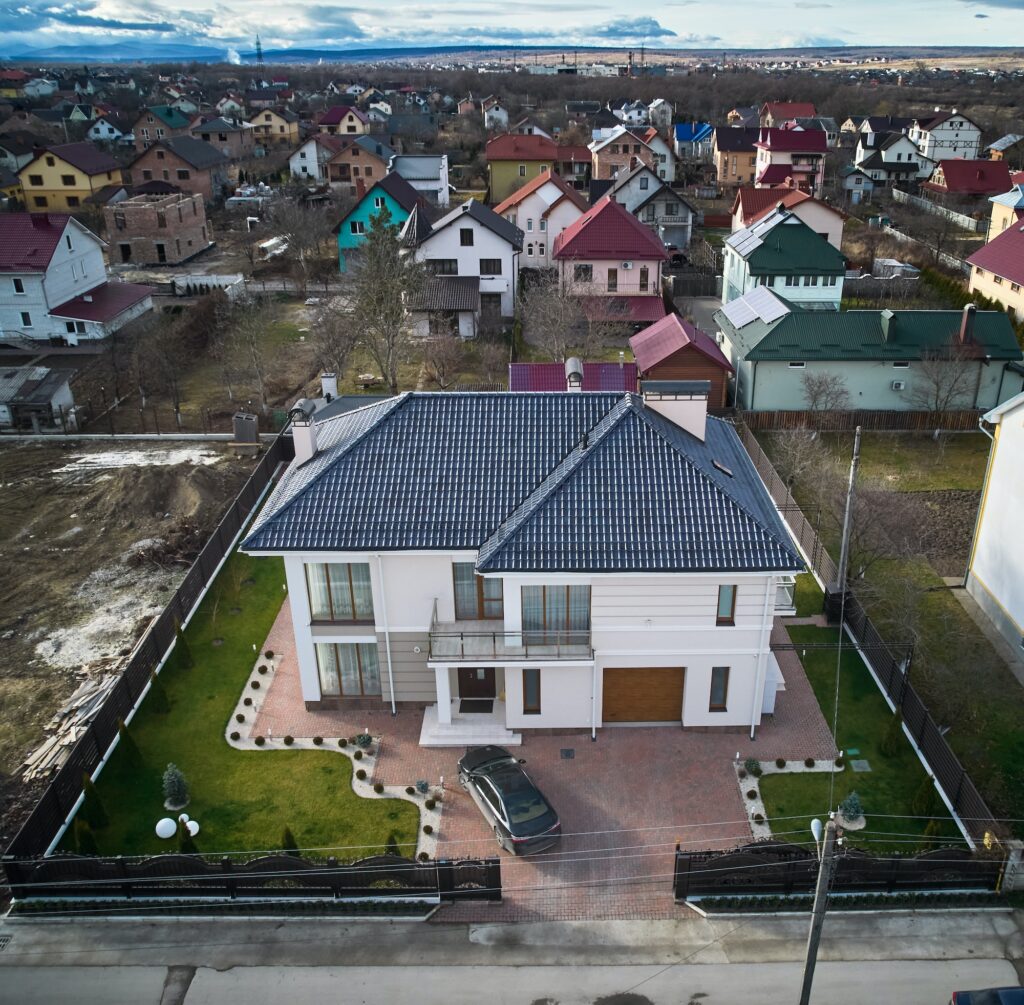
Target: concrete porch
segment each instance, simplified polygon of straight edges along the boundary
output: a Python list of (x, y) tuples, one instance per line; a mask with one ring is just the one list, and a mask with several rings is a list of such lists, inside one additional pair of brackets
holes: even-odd
[(506, 713), (504, 701), (494, 699), (491, 712), (463, 713), (459, 711), (461, 699), (455, 698), (449, 702), (448, 715), (442, 715), (438, 704), (427, 706), (424, 711), (419, 742), (422, 747), (457, 747), (493, 744), (504, 746), (517, 746), (522, 744), (522, 735), (505, 728)]

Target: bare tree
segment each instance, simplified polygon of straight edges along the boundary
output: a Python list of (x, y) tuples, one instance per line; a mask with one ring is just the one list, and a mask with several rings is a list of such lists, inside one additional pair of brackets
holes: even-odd
[(461, 372), (465, 362), (465, 350), (461, 338), (450, 332), (432, 338), (425, 346), (424, 361), (429, 378), (442, 390), (446, 390), (455, 380)]
[(820, 428), (821, 421), (817, 413), (847, 410), (850, 406), (850, 395), (845, 378), (838, 374), (822, 371), (805, 371), (802, 377), (802, 390), (808, 409), (811, 413), (811, 421), (816, 429)]
[(163, 315), (155, 314), (138, 334), (136, 353), (137, 381), (143, 408), (148, 393), (164, 390), (170, 398), (179, 430), (182, 424), (181, 405), (183, 400), (182, 375), (193, 360), (193, 350), (187, 323)]
[(923, 351), (920, 362), (912, 367), (913, 378), (908, 396), (908, 402), (935, 415), (961, 407), (969, 400), (974, 391), (977, 378), (977, 363), (972, 354), (959, 345), (946, 349)]
[(584, 322), (584, 298), (570, 288), (560, 286), (556, 278), (538, 283), (523, 294), (521, 303), (524, 334), (526, 341), (540, 349), (554, 361), (563, 362), (570, 353), (570, 349), (580, 346), (588, 337)]
[(315, 351), (318, 365), (324, 369), (340, 376), (347, 370), (351, 355), (359, 340), (359, 332), (353, 324), (345, 303), (341, 298), (335, 297), (319, 305), (314, 311), (312, 320), (310, 338)]
[(314, 262), (326, 238), (330, 236), (335, 222), (335, 216), (323, 206), (307, 204), (301, 200), (282, 197), (271, 204), (267, 217), (268, 228), (272, 234), (287, 241), (288, 255), (303, 293), (306, 289)]
[(267, 366), (264, 352), (267, 333), (271, 319), (258, 298), (237, 302), (231, 320), (234, 340), (240, 352), (245, 358), (257, 384), (261, 410), (264, 415), (268, 415), (269, 407), (267, 391)]
[(507, 377), (509, 358), (509, 348), (503, 341), (491, 338), (479, 340), (477, 351), (481, 371), (487, 383), (494, 383)]

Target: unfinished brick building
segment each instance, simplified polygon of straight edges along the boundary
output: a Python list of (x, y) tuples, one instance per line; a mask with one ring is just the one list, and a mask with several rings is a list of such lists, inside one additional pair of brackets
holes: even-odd
[(138, 195), (104, 208), (111, 264), (129, 263), (137, 265), (177, 264), (191, 258), (212, 244), (212, 233), (206, 218), (203, 195), (178, 192), (170, 194), (150, 194)]

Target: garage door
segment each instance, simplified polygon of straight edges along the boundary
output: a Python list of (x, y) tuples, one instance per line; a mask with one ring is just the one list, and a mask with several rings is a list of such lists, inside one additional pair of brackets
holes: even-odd
[(603, 674), (603, 721), (607, 723), (622, 722), (681, 722), (685, 668), (605, 668)]

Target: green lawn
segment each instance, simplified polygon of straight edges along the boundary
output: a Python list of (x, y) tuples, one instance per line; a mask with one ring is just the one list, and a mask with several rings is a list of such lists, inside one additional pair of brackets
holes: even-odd
[(195, 845), (204, 853), (280, 848), (283, 827), (290, 827), (300, 848), (365, 845), (365, 851), (338, 851), (338, 858), (357, 858), (380, 852), (389, 840), (414, 843), (418, 828), (418, 810), (407, 801), (362, 799), (351, 792), (351, 760), (341, 753), (325, 751), (236, 751), (227, 744), (223, 734), (253, 662), (253, 643), (261, 646), (282, 604), (283, 567), (279, 559), (255, 559), (235, 553), (225, 566), (184, 634), (196, 666), (187, 668), (176, 649), (159, 677), (170, 700), (170, 711), (160, 714), (146, 700), (129, 728), (142, 756), (143, 767), (134, 767), (119, 747), (96, 783), (109, 824), (95, 833), (100, 853), (133, 855), (176, 850), (175, 842), (156, 839), (153, 828), (164, 815), (160, 776), (169, 761), (179, 765), (190, 785), (192, 799), (186, 811), (202, 825)]
[(795, 593), (796, 617), (809, 617), (823, 613), (824, 599), (824, 594), (811, 573), (797, 575)]
[[(914, 836), (921, 835), (928, 821), (916, 818), (911, 803), (927, 775), (909, 744), (905, 740), (896, 756), (885, 756), (880, 747), (892, 716), (875, 682), (854, 649), (844, 647), (840, 672), (840, 693), (837, 744), (842, 751), (859, 750), (855, 757), (867, 759), (872, 771), (857, 773), (849, 765), (835, 776), (833, 808), (854, 789), (861, 798), (867, 820), (865, 832), (850, 832), (851, 842), (876, 850), (885, 847), (914, 851)], [(829, 777), (826, 772), (763, 776), (759, 783), (769, 821), (783, 817), (772, 828), (777, 831), (797, 831), (796, 838), (802, 840), (813, 817), (825, 818), (829, 810)], [(800, 657), (827, 722), (832, 723), (835, 694), (837, 650), (806, 650)], [(838, 635), (836, 629), (791, 625), (788, 630), (793, 643), (836, 643)], [(954, 837), (960, 833), (939, 800), (935, 800), (934, 816), (941, 822), (941, 836)], [(911, 844), (902, 843), (903, 835), (909, 835)]]

